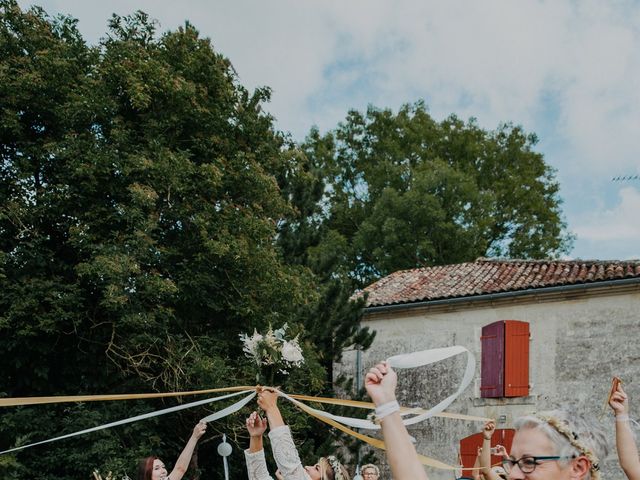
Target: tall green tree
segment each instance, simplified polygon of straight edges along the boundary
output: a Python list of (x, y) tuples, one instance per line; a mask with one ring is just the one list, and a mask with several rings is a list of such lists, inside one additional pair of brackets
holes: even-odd
[[(351, 301), (355, 286), (346, 269), (348, 262), (340, 253), (343, 249), (333, 249), (331, 243), (331, 232), (328, 227), (325, 209), (326, 172), (313, 163), (313, 158), (294, 145), (287, 150), (287, 168), (280, 180), (282, 192), (289, 199), (292, 209), (279, 223), (277, 244), (288, 264), (303, 266), (311, 270), (319, 281), (319, 301), (310, 305), (306, 314), (306, 329), (312, 333), (324, 366), (328, 372), (333, 372), (333, 361), (339, 361), (345, 346), (363, 349), (370, 347), (375, 335), (360, 324), (364, 299)], [(339, 379), (331, 377), (333, 382)]]
[(481, 256), (506, 256), (516, 258), (540, 258), (558, 255), (569, 250), (572, 241), (561, 215), (561, 201), (554, 171), (535, 150), (536, 136), (509, 124), (502, 125), (495, 131), (482, 130), (473, 119), (465, 123), (453, 115), (439, 123), (429, 115), (423, 102), (403, 106), (398, 112), (371, 107), (364, 113), (352, 111), (336, 129), (324, 135), (313, 129), (302, 148), (315, 169), (323, 172), (322, 205), (324, 234), (311, 251), (317, 258), (340, 257), (342, 268), (358, 287), (363, 287), (380, 277), (401, 269), (469, 261)]
[[(271, 94), (267, 88), (250, 93), (237, 80), (231, 64), (189, 25), (158, 37), (154, 24), (143, 13), (111, 19), (108, 35), (95, 48), (86, 44), (76, 28), (76, 21), (67, 17), (49, 18), (41, 8), (22, 11), (14, 0), (1, 0), (0, 5), (0, 359), (0, 396), (19, 396), (186, 390), (255, 383), (255, 374), (241, 350), (237, 334), (288, 322), (303, 340), (306, 357), (305, 367), (292, 375), (285, 386), (298, 391), (319, 392), (331, 387), (304, 315), (314, 311), (322, 295), (318, 277), (305, 265), (284, 261), (276, 242), (279, 222), (295, 211), (278, 183), (288, 168), (287, 146), (262, 107)], [(201, 409), (30, 449), (2, 458), (1, 478), (86, 478), (94, 467), (132, 475), (136, 458), (154, 453), (171, 462), (203, 413)], [(176, 403), (169, 401), (40, 406), (6, 409), (0, 415), (0, 450), (40, 440)], [(215, 432), (225, 432), (241, 442), (242, 419), (233, 417), (214, 425), (198, 462), (210, 478), (223, 478), (214, 442)], [(232, 475), (244, 476), (243, 456), (237, 449), (232, 458)], [(295, 427), (305, 430), (309, 420), (294, 418)], [(313, 435), (302, 450), (315, 449)]]

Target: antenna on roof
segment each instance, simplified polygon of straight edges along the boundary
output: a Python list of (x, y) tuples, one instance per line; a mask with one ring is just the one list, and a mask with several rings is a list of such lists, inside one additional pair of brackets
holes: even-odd
[(640, 180), (640, 175), (636, 174), (637, 175), (629, 175), (619, 176), (613, 177), (611, 181), (615, 182), (630, 181), (635, 181)]

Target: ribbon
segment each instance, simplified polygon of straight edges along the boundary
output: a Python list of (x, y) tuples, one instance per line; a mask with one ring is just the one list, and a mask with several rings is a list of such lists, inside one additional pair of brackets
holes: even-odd
[(132, 394), (89, 395), (69, 396), (24, 397), (0, 398), (0, 407), (41, 404), (79, 402), (100, 401), (143, 399), (164, 398), (226, 392), (234, 392), (251, 390), (255, 388), (251, 386), (240, 386), (236, 387), (230, 387), (182, 392), (158, 393)]
[[(210, 398), (164, 409), (144, 414), (86, 429), (60, 436), (6, 450), (0, 451), (0, 455), (24, 449), (38, 445), (49, 443), (68, 438), (105, 429), (154, 417), (197, 406), (215, 402), (239, 395), (246, 392), (246, 390), (218, 397)], [(256, 393), (255, 391), (249, 391), (249, 396), (224, 410), (237, 411), (254, 397)], [(240, 405), (234, 410), (231, 408)]]
[[(258, 387), (248, 386), (239, 386), (184, 392), (133, 394), (65, 396), (6, 398), (0, 400), (0, 406), (10, 406), (91, 401), (104, 401), (161, 398), (213, 393), (233, 392), (222, 396), (210, 398), (148, 413), (30, 444), (2, 451), (0, 455), (47, 443), (56, 441), (181, 410), (222, 400), (246, 393), (246, 397), (223, 409), (205, 417), (200, 421), (209, 422), (218, 420), (238, 411), (254, 398)], [(467, 353), (467, 364), (463, 378), (457, 390), (433, 407), (427, 410), (420, 408), (401, 408), (401, 416), (415, 415), (402, 421), (406, 425), (411, 425), (435, 416), (456, 419), (487, 422), (487, 418), (443, 412), (470, 384), (475, 370), (475, 359), (466, 348), (455, 346), (393, 356), (387, 360), (393, 368), (414, 368), (438, 362), (462, 353)], [(277, 390), (279, 395), (292, 402), (296, 407), (317, 419), (334, 427), (377, 448), (387, 449), (383, 441), (355, 431), (348, 427), (373, 430), (380, 430), (380, 425), (365, 419), (335, 415), (306, 405), (303, 401), (354, 407), (372, 410), (376, 406), (370, 402), (290, 394)], [(417, 454), (422, 464), (436, 468), (450, 470), (459, 469), (459, 466), (452, 466), (431, 458)]]
[[(418, 414), (411, 418), (403, 419), (404, 425), (410, 425), (421, 422), (434, 416), (439, 416), (471, 383), (475, 369), (475, 358), (465, 347), (455, 346), (454, 347), (442, 348), (417, 352), (390, 357), (387, 361), (393, 368), (415, 368), (435, 363), (466, 352), (467, 356), (467, 364), (463, 378), (456, 392), (447, 397), (435, 406), (427, 410), (420, 408), (406, 408), (401, 411), (401, 415)], [(327, 412), (313, 409), (315, 413), (327, 419), (355, 428), (371, 430), (379, 430), (382, 426), (367, 419), (361, 419), (334, 415)], [(469, 416), (462, 417), (455, 414), (447, 414), (447, 418), (459, 418), (469, 420), (481, 420), (486, 421), (489, 419)], [(343, 401), (342, 405), (346, 404), (351, 406), (364, 407), (363, 403), (359, 403), (352, 401)], [(295, 403), (294, 396), (285, 395), (281, 392), (282, 396)], [(365, 408), (375, 407), (372, 403), (367, 403)]]

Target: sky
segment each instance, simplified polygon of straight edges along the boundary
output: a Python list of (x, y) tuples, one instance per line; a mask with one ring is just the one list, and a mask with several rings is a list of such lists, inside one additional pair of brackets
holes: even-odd
[(507, 121), (539, 136), (537, 150), (557, 172), (565, 220), (577, 240), (568, 258), (617, 260), (640, 259), (640, 179), (615, 181), (615, 177), (640, 175), (640, 1), (549, 0), (484, 0), (480, 3), (457, 0), (185, 0), (179, 1), (157, 0), (18, 0), (23, 9), (36, 3), (51, 15), (67, 14), (80, 20), (78, 26), (87, 42), (95, 44), (105, 35), (110, 14), (127, 15), (141, 9), (159, 22), (158, 32), (174, 30), (188, 21), (211, 40), (215, 49), (230, 59), (242, 84), (249, 89), (268, 85), (274, 92), (266, 108), (276, 119), (276, 127), (302, 141), (314, 124), (323, 132), (335, 128), (351, 108), (364, 111), (368, 105), (396, 110), (404, 104), (424, 99), (434, 119), (441, 120), (453, 113), (464, 120), (474, 116), (480, 126), (491, 131)]

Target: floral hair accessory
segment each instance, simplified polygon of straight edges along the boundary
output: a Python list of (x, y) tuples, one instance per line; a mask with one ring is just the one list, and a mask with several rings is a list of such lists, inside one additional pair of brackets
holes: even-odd
[(569, 429), (567, 423), (551, 416), (536, 414), (535, 416), (549, 425), (565, 437), (566, 437), (570, 444), (589, 460), (591, 464), (591, 480), (600, 480), (599, 468), (600, 469), (598, 457), (593, 453), (591, 449), (582, 442), (577, 433)]
[(346, 480), (343, 475), (342, 470), (342, 466), (341, 462), (334, 456), (333, 455), (326, 457), (326, 458), (334, 472), (334, 480)]

